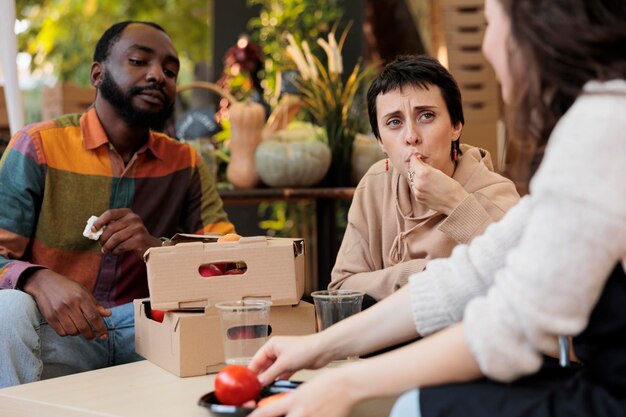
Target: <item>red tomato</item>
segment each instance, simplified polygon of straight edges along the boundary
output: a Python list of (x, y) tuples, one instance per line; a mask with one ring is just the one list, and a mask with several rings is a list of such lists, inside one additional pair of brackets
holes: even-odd
[(152, 309), (151, 310), (151, 316), (152, 320), (162, 323), (163, 321), (166, 310)]
[(199, 268), (199, 272), (201, 276), (206, 277), (219, 276), (223, 274), (223, 272), (220, 268), (220, 267), (215, 264), (204, 264), (206, 265), (201, 265)]
[(221, 370), (217, 375), (215, 381), (215, 394), (217, 398), (222, 404), (240, 406), (246, 402), (255, 399), (259, 394), (261, 390), (261, 385), (256, 374), (245, 366), (237, 365), (228, 365)]

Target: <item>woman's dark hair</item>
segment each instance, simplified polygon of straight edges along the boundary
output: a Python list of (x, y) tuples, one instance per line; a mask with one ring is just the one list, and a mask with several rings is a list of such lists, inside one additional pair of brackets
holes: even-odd
[(139, 21), (123, 21), (115, 24), (108, 28), (103, 34), (96, 45), (93, 57), (93, 62), (104, 62), (108, 57), (113, 46), (119, 39), (123, 31), (128, 25), (136, 23), (150, 26), (164, 33), (167, 33), (161, 26), (153, 22)]
[(509, 62), (517, 94), (512, 103), (512, 152), (515, 156), (512, 166), (507, 168), (507, 172), (519, 184), (527, 183), (541, 161), (546, 144), (554, 126), (581, 93), (584, 84), (591, 80), (626, 79), (626, 2), (622, 0), (499, 0), (511, 22), (512, 42), (509, 46)]
[[(460, 89), (451, 74), (434, 58), (424, 55), (415, 56), (407, 55), (397, 57), (394, 61), (385, 66), (381, 72), (372, 82), (367, 93), (367, 101), (370, 124), (375, 137), (380, 140), (380, 134), (377, 119), (377, 113), (376, 100), (379, 95), (396, 90), (400, 90), (406, 86), (412, 86), (427, 90), (432, 85), (439, 87), (453, 125), (464, 124), (464, 119)], [(459, 147), (460, 139), (454, 141), (452, 147), (460, 151)]]

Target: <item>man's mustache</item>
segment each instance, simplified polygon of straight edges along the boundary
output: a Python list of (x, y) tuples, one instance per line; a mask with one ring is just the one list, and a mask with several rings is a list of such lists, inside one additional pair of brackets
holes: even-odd
[(137, 95), (143, 93), (143, 92), (152, 90), (155, 91), (159, 91), (165, 97), (169, 100), (169, 98), (165, 91), (164, 87), (156, 85), (148, 85), (150, 86), (140, 87), (136, 86), (129, 89), (129, 94), (132, 95)]

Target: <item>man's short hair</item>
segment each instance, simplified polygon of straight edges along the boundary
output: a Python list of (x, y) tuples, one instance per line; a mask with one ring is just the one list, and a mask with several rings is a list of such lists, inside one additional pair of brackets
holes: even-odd
[(368, 112), (372, 131), (379, 140), (380, 134), (377, 119), (376, 99), (380, 95), (395, 90), (399, 90), (406, 86), (413, 86), (425, 89), (430, 85), (438, 86), (447, 107), (453, 126), (457, 126), (458, 123), (464, 124), (463, 110), (460, 90), (452, 75), (435, 59), (426, 55), (407, 55), (397, 57), (394, 61), (384, 67), (380, 74), (374, 79), (367, 93)]
[(124, 29), (129, 25), (134, 23), (148, 25), (167, 34), (167, 32), (159, 25), (153, 22), (141, 21), (125, 21), (114, 24), (105, 31), (99, 40), (96, 46), (93, 57), (93, 62), (104, 62), (108, 57), (113, 46), (119, 39)]

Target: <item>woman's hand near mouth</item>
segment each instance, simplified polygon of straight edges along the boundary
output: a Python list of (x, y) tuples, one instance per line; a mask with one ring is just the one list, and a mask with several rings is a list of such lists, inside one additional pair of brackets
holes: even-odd
[(409, 159), (409, 168), (407, 174), (408, 181), (416, 201), (427, 206), (431, 209), (448, 215), (466, 198), (468, 194), (464, 189), (461, 184), (441, 171), (425, 163), (421, 158), (414, 154)]

